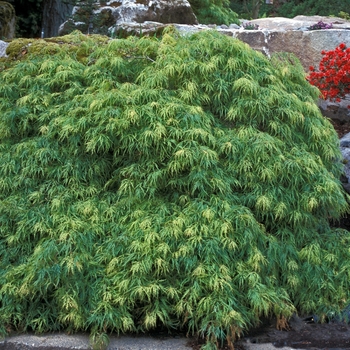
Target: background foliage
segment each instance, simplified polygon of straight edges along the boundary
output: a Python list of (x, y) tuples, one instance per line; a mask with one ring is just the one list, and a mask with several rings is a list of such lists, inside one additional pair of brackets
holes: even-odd
[[(207, 24), (226, 24), (237, 23), (238, 13), (240, 18), (250, 19), (254, 17), (277, 16), (289, 17), (291, 18), (297, 15), (337, 15), (341, 12), (349, 13), (350, 0), (335, 0), (331, 2), (324, 0), (310, 0), (302, 1), (300, 0), (274, 1), (274, 5), (266, 5), (265, 1), (261, 0), (189, 0), (200, 23)], [(85, 4), (87, 8), (92, 9), (92, 0), (83, 1), (79, 0), (7, 0), (15, 7), (17, 18), (17, 37), (40, 37), (43, 24), (43, 18), (49, 18), (49, 16), (43, 16), (44, 9), (53, 9), (52, 3), (57, 2), (76, 4), (77, 3)], [(258, 8), (257, 13), (253, 8)]]
[(264, 0), (230, 0), (230, 8), (234, 11), (239, 14), (239, 18), (248, 19), (254, 19), (260, 17), (260, 16), (265, 17), (272, 13), (277, 6), (267, 5)]
[(16, 26), (16, 37), (40, 37), (41, 30), (42, 16), (42, 12), (43, 0), (6, 0), (14, 6), (16, 14), (17, 19)]
[(322, 0), (288, 0), (282, 1), (275, 0), (273, 5), (267, 5), (264, 0), (230, 0), (230, 6), (232, 10), (238, 13), (239, 17), (249, 19), (255, 17), (253, 14), (255, 5), (260, 2), (258, 17), (278, 16), (292, 18), (298, 15), (302, 15), (309, 16), (313, 15), (330, 16), (330, 15), (337, 16), (342, 12), (349, 13), (350, 0), (336, 0), (332, 1)]
[(280, 7), (278, 11), (279, 15), (292, 18), (298, 15), (315, 15), (328, 16), (332, 15), (334, 16), (338, 16), (339, 12), (343, 11), (348, 13), (350, 6), (350, 0), (335, 0), (331, 1), (321, 0), (295, 0), (293, 1), (289, 1), (285, 3)]
[(94, 338), (105, 342), (104, 332), (144, 331), (160, 326), (185, 330), (207, 337), (206, 349), (215, 348), (217, 341), (226, 337), (230, 341), (265, 316), (289, 317), (295, 310), (323, 315), (340, 309), (349, 301), (350, 259), (348, 231), (330, 228), (329, 219), (338, 217), (348, 207), (339, 181), (341, 166), (337, 135), (329, 122), (323, 118), (314, 102), (319, 92), (305, 80), (302, 66), (291, 56), (276, 56), (271, 61), (245, 44), (212, 31), (182, 37), (170, 28), (161, 38), (134, 38), (108, 41), (107, 36), (85, 36), (78, 32), (53, 40), (15, 40), (9, 46), (9, 57), (0, 64), (0, 148), (0, 328), (3, 333), (10, 328), (40, 332), (62, 330), (92, 332)]
[(189, 0), (192, 8), (198, 19), (199, 23), (204, 24), (224, 24), (228, 25), (232, 23), (236, 23), (238, 19), (236, 13), (230, 8), (230, 4), (229, 0)]

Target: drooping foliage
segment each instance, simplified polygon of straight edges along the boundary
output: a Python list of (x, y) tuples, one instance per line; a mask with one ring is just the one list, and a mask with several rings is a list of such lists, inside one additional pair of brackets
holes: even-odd
[(72, 331), (89, 330), (94, 334), (105, 332), (145, 331), (161, 325), (200, 333), (207, 337), (206, 349), (215, 347), (217, 341), (226, 337), (229, 342), (264, 316), (289, 317), (294, 311), (326, 313), (343, 307), (349, 299), (350, 259), (348, 231), (330, 228), (329, 219), (339, 217), (347, 206), (339, 181), (341, 167), (337, 136), (330, 123), (323, 118), (314, 102), (319, 92), (306, 81), (301, 67), (295, 59), (281, 55), (270, 60), (236, 40), (208, 30), (184, 38), (170, 27), (160, 39), (144, 37), (112, 40), (99, 36), (85, 36), (78, 32), (56, 40), (13, 41), (8, 48), (9, 57), (0, 70), (0, 190), (0, 326), (3, 332), (9, 327), (40, 332), (65, 329)]

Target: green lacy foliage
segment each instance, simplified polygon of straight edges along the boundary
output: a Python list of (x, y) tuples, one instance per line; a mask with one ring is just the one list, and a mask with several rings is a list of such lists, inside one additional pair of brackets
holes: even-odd
[(350, 16), (349, 13), (342, 11), (340, 11), (338, 15), (339, 17), (347, 20), (350, 20)]
[(294, 311), (326, 313), (341, 308), (349, 299), (350, 263), (349, 232), (330, 228), (328, 220), (339, 216), (347, 206), (339, 181), (341, 167), (337, 136), (330, 123), (322, 117), (315, 103), (319, 92), (305, 80), (303, 70), (295, 58), (281, 55), (270, 60), (236, 40), (209, 30), (183, 38), (170, 27), (161, 39), (143, 37), (109, 41), (102, 36), (85, 36), (78, 32), (40, 46), (11, 42), (11, 56), (0, 71), (0, 221), (0, 326), (39, 332), (59, 330), (90, 330), (96, 347), (106, 343), (105, 332), (145, 331), (161, 325), (168, 328), (184, 328), (207, 337), (208, 346), (227, 336), (231, 339), (259, 321), (265, 315), (290, 316)]
[(234, 23), (239, 23), (237, 14), (230, 9), (229, 4), (229, 0), (189, 0), (194, 13), (197, 17), (199, 23), (204, 24), (224, 24), (228, 25)]

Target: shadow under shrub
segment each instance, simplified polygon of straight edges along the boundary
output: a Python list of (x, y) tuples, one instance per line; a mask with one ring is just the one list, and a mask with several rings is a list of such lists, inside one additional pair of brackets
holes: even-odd
[(99, 36), (84, 36), (77, 32), (65, 37), (46, 52), (43, 44), (35, 51), (29, 43), (0, 73), (0, 156), (0, 324), (3, 332), (10, 327), (24, 331), (89, 330), (93, 335), (108, 332), (146, 331), (161, 325), (201, 334), (207, 338), (206, 348), (216, 347), (217, 341), (226, 338), (230, 342), (265, 316), (289, 317), (296, 310), (324, 315), (329, 311), (340, 310), (349, 300), (349, 233), (344, 230), (330, 228), (328, 219), (340, 217), (348, 207), (339, 180), (342, 167), (336, 132), (319, 111), (314, 101), (319, 92), (305, 80), (302, 68), (294, 57), (279, 55), (270, 60), (236, 40), (209, 30), (183, 38), (170, 27), (161, 38), (134, 38), (105, 41)]

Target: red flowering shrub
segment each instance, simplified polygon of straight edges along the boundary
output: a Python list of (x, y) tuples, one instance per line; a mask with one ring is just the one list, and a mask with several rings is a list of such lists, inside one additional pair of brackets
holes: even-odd
[(307, 79), (313, 85), (319, 88), (324, 98), (337, 101), (339, 102), (341, 98), (344, 98), (346, 94), (350, 94), (350, 48), (346, 48), (346, 44), (342, 43), (332, 51), (322, 51), (323, 57), (319, 65), (318, 71), (316, 71), (314, 67), (310, 66), (310, 73)]

